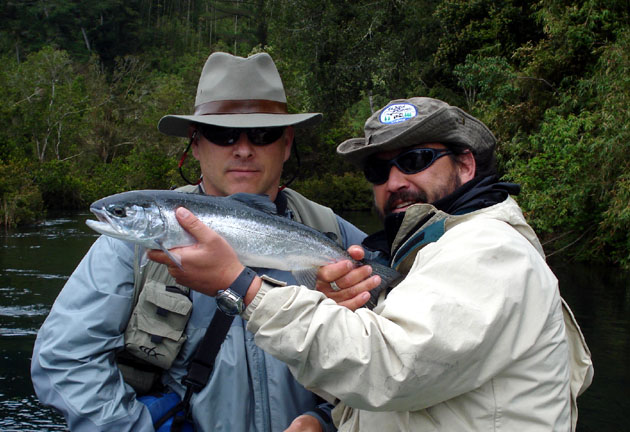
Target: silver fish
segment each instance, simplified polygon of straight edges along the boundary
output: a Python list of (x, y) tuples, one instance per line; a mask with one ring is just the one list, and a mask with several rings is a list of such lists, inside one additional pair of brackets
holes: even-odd
[[(330, 237), (314, 229), (285, 217), (274, 214), (275, 207), (266, 196), (259, 196), (252, 205), (252, 194), (237, 194), (230, 197), (221, 197), (161, 190), (140, 190), (121, 193), (104, 198), (93, 203), (90, 209), (100, 221), (90, 220), (85, 221), (89, 227), (102, 234), (139, 244), (149, 249), (162, 249), (174, 260), (178, 260), (167, 249), (195, 244), (195, 239), (180, 226), (175, 217), (176, 208), (185, 207), (220, 235), (232, 246), (243, 265), (261, 268), (269, 268), (290, 271), (300, 285), (315, 288), (317, 267), (347, 259), (356, 262)], [(399, 277), (399, 273), (389, 267), (375, 261), (365, 260), (373, 268), (373, 273), (381, 276), (382, 284), (372, 292), (373, 298), (391, 282)]]

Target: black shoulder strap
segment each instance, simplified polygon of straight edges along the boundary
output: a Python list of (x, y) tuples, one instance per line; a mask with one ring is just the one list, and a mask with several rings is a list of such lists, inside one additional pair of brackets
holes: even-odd
[[(179, 431), (184, 422), (188, 418), (190, 407), (190, 401), (192, 394), (198, 392), (206, 386), (213, 369), (216, 357), (222, 344), (226, 337), (234, 318), (233, 316), (229, 316), (217, 309), (193, 357), (186, 376), (181, 382), (186, 386), (186, 392), (182, 401), (162, 416), (154, 425), (155, 430), (158, 430), (170, 417), (175, 416), (171, 430), (173, 432)], [(179, 414), (182, 410), (183, 414)]]

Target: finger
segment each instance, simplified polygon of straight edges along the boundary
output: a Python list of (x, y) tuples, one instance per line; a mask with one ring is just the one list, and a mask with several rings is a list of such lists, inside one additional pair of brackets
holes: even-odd
[(161, 250), (147, 250), (147, 257), (153, 261), (158, 262), (156, 263), (164, 264), (169, 266), (174, 264), (178, 266), (181, 265), (181, 255), (177, 253), (177, 249), (171, 249), (168, 254)]
[(209, 239), (212, 235), (212, 230), (187, 209), (183, 207), (176, 208), (176, 217), (181, 226), (196, 239), (200, 243), (204, 240)]
[(363, 293), (368, 293), (375, 288), (381, 283), (381, 278), (377, 275), (373, 276), (360, 282), (360, 283), (337, 292), (333, 291), (329, 288), (325, 289), (319, 289), (319, 291), (340, 305), (346, 305), (347, 300), (352, 302), (348, 303), (354, 307), (359, 307), (360, 300), (353, 298)]
[(159, 250), (148, 250), (147, 253), (147, 257), (151, 260), (161, 264), (165, 264), (168, 265), (173, 263), (170, 259), (163, 251)]
[(372, 267), (368, 265), (360, 266), (355, 268), (346, 274), (341, 277), (337, 278), (335, 281), (338, 287), (343, 289), (351, 287), (361, 282), (370, 277), (372, 273)]
[(334, 295), (329, 295), (329, 297), (334, 299), (339, 303), (350, 299), (364, 292), (368, 292), (380, 285), (381, 279), (379, 276), (375, 275), (363, 280), (360, 282), (340, 291)]
[(323, 266), (318, 269), (317, 277), (318, 281), (322, 281), (328, 283), (335, 281), (341, 278), (352, 270), (355, 266), (348, 260), (344, 260)]
[(358, 261), (363, 259), (365, 255), (365, 251), (364, 250), (361, 246), (357, 245), (352, 245), (347, 250), (353, 259), (358, 260)]
[(348, 300), (338, 303), (340, 305), (346, 307), (351, 310), (355, 311), (366, 304), (370, 298), (370, 292), (363, 292), (359, 294)]
[[(335, 265), (328, 265), (320, 269), (316, 283), (316, 289), (337, 301), (341, 300), (345, 300), (358, 293), (360, 289), (340, 295), (335, 295), (334, 293), (345, 291), (364, 281), (369, 278), (372, 272), (371, 266), (367, 265), (358, 267), (353, 269), (349, 272), (333, 280), (330, 279), (340, 274), (342, 270), (337, 270)], [(335, 289), (332, 285), (333, 281), (340, 290)]]

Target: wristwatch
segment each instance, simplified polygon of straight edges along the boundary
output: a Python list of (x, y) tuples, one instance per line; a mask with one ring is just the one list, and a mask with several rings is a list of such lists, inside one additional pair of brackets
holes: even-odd
[(229, 288), (225, 290), (219, 290), (216, 297), (217, 306), (225, 315), (234, 316), (240, 314), (244, 309), (244, 300), (243, 300), (248, 289), (257, 274), (251, 269), (246, 266)]

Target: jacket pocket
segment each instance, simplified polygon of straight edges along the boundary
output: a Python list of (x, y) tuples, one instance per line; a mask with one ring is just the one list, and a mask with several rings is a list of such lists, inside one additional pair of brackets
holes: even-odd
[(186, 292), (179, 288), (152, 280), (147, 280), (142, 291), (125, 332), (125, 347), (128, 352), (139, 358), (163, 369), (169, 369), (186, 339), (184, 331), (192, 309), (192, 303)]

